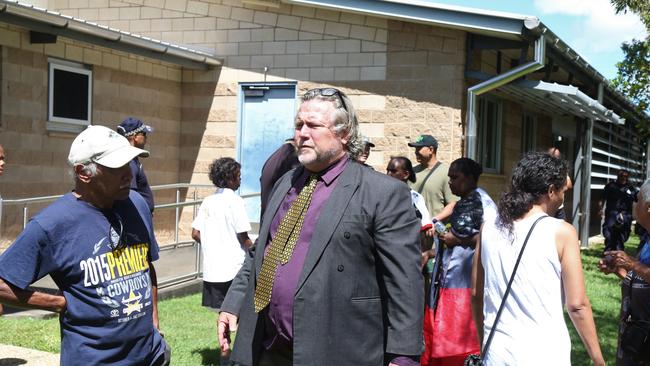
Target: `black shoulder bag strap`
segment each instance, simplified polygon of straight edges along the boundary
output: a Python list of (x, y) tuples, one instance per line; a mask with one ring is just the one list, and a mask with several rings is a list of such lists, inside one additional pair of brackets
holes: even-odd
[(439, 160), (431, 169), (429, 173), (426, 175), (421, 184), (418, 190), (418, 193), (422, 193), (425, 184), (434, 171), (441, 165), (441, 162)]
[(481, 352), (482, 356), (486, 354), (488, 350), (502, 312), (505, 306), (505, 303), (509, 295), (513, 281), (525, 248), (530, 237), (535, 227), (539, 221), (550, 216), (544, 215), (537, 219), (532, 225), (523, 243), (512, 273), (502, 300), (494, 321), (493, 325), (487, 340), (485, 346)]

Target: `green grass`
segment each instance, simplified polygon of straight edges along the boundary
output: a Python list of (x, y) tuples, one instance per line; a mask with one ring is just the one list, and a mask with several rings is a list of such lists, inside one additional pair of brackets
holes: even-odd
[[(219, 365), (220, 358), (216, 336), (216, 313), (201, 307), (201, 294), (161, 301), (159, 305), (161, 328), (173, 350), (173, 364), (182, 366), (187, 365)], [(602, 244), (581, 252), (587, 290), (592, 306), (600, 343), (607, 364), (615, 364), (615, 359), (620, 301), (620, 281), (613, 275), (606, 276), (598, 271), (597, 264), (602, 252)], [(54, 318), (42, 320), (34, 319), (0, 317), (0, 344), (7, 344), (52, 352), (59, 352), (60, 341), (58, 319)], [(565, 319), (570, 332), (572, 341), (572, 364), (578, 366), (591, 364), (584, 348), (568, 317)], [(628, 252), (633, 255), (639, 240), (634, 237), (627, 242)]]
[[(217, 313), (209, 310), (201, 306), (201, 294), (195, 294), (189, 296), (165, 300), (159, 303), (159, 310), (160, 326), (173, 350), (173, 364), (182, 366), (211, 365), (219, 365), (220, 358), (216, 330), (216, 323)], [(0, 344), (6, 344), (29, 348), (56, 353), (60, 352), (60, 339), (58, 318), (39, 319), (0, 317)]]
[(216, 321), (218, 314), (201, 306), (201, 294), (195, 294), (189, 296), (162, 301), (159, 306), (160, 327), (172, 348), (172, 365), (220, 365), (220, 352), (218, 347)]
[(40, 350), (43, 351), (58, 353), (60, 352), (60, 339), (58, 318), (51, 318), (46, 320), (26, 318), (16, 318), (0, 317), (0, 344), (5, 344)]
[[(601, 244), (582, 251), (582, 259), (587, 293), (591, 303), (599, 340), (606, 363), (612, 365), (616, 364), (616, 355), (621, 295), (619, 278), (613, 274), (605, 275), (598, 270), (597, 263), (601, 259), (604, 246)], [(564, 316), (572, 339), (572, 365), (592, 365), (585, 349), (568, 316)], [(632, 236), (626, 244), (626, 252), (634, 256), (639, 242), (637, 236)]]

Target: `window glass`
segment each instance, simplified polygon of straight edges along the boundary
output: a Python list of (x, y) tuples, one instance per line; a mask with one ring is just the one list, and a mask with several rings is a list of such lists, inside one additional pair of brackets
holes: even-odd
[(486, 172), (499, 173), (501, 168), (501, 152), (502, 120), (501, 104), (499, 100), (491, 97), (483, 97), (479, 99), (479, 115), (478, 138), (478, 158), (483, 167)]
[(537, 117), (529, 113), (524, 113), (522, 116), (522, 124), (521, 147), (521, 152), (523, 153), (536, 150), (536, 143)]
[(63, 61), (54, 61), (50, 60), (49, 70), (48, 121), (84, 125), (90, 124), (91, 118), (92, 71), (82, 65)]

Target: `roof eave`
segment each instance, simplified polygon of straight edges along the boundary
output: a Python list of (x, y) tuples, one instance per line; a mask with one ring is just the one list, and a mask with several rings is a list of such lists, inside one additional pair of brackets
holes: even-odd
[(200, 70), (222, 65), (223, 61), (207, 53), (190, 49), (164, 42), (150, 39), (78, 19), (41, 9), (5, 0), (0, 0), (0, 21), (35, 31), (55, 35), (146, 57), (174, 64), (187, 68)]
[(339, 11), (351, 12), (418, 23), (437, 25), (442, 27), (458, 29), (481, 34), (497, 36), (502, 38), (519, 39), (523, 37), (526, 28), (535, 27), (539, 22), (539, 18), (521, 15), (506, 15), (505, 13), (472, 11), (468, 8), (445, 6), (434, 4), (436, 6), (427, 6), (421, 2), (394, 0), (357, 0), (353, 1), (343, 0), (282, 0), (287, 3), (322, 8)]
[(575, 65), (588, 76), (594, 79), (596, 83), (601, 83), (610, 96), (614, 98), (617, 105), (633, 116), (638, 120), (650, 120), (650, 116), (644, 112), (639, 112), (631, 101), (612, 86), (610, 82), (581, 56), (558, 36), (549, 29), (544, 23), (540, 22), (536, 27), (529, 28), (530, 34), (537, 36), (543, 34), (547, 40), (547, 45), (566, 57), (571, 63)]
[(462, 30), (473, 33), (494, 36), (507, 39), (523, 40), (533, 40), (542, 34), (546, 36), (547, 44), (557, 51), (565, 55), (568, 60), (582, 70), (597, 83), (602, 83), (609, 96), (614, 99), (616, 104), (638, 120), (650, 120), (649, 114), (638, 112), (633, 103), (614, 88), (605, 77), (601, 74), (574, 50), (555, 34), (535, 16), (512, 14), (424, 2), (416, 0), (357, 0), (353, 1), (343, 0), (281, 0), (285, 3), (342, 11), (432, 25)]

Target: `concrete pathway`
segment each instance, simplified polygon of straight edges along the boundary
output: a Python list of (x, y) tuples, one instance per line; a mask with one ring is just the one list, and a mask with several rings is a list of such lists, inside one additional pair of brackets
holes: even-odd
[(59, 366), (59, 354), (50, 353), (26, 348), (0, 344), (0, 366)]

